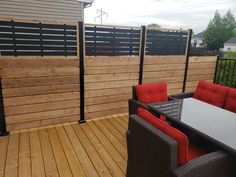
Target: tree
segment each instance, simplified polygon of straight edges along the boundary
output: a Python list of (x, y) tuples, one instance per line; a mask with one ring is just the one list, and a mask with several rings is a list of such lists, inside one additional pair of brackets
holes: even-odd
[(236, 27), (236, 22), (234, 17), (230, 10), (222, 17), (218, 11), (216, 11), (213, 19), (211, 20), (210, 21), (206, 30), (205, 31), (203, 36), (204, 40), (207, 44), (209, 49), (216, 50), (218, 50), (223, 47), (225, 41), (226, 41), (232, 37), (233, 35), (234, 37), (234, 31)]
[(224, 21), (222, 22), (225, 29), (224, 38), (227, 40), (234, 36), (234, 35), (236, 28), (236, 22), (234, 17), (232, 13), (230, 12), (232, 11), (228, 11), (224, 16), (222, 20)]
[(146, 27), (155, 28), (161, 28), (161, 26), (157, 24), (153, 23), (151, 24), (150, 24)]

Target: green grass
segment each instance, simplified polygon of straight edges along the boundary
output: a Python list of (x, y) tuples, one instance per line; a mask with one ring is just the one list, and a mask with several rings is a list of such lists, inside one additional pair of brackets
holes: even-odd
[(236, 52), (225, 52), (224, 54), (224, 58), (236, 58)]

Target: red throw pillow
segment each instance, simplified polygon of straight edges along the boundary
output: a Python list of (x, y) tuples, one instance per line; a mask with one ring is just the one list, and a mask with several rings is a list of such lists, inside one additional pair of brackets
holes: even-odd
[(146, 104), (157, 102), (159, 102), (168, 101), (167, 88), (167, 84), (164, 82), (160, 82), (162, 83), (150, 84), (145, 84), (137, 85), (136, 88), (137, 97), (138, 101), (139, 101)]
[(208, 81), (199, 81), (198, 85), (195, 92), (194, 93), (193, 98), (200, 100), (218, 107), (222, 107), (224, 106), (226, 97), (229, 90), (229, 87), (222, 86), (212, 83)]
[(231, 111), (232, 112), (236, 113), (236, 89), (233, 89), (231, 88), (228, 93), (228, 95), (226, 99), (226, 103), (224, 108), (227, 110)]
[(178, 164), (180, 165), (186, 163), (188, 159), (188, 144), (189, 142), (187, 137), (185, 134), (178, 130), (173, 127), (172, 127), (163, 121), (157, 118), (146, 110), (142, 108), (139, 108), (137, 112), (139, 116), (154, 126), (160, 130), (164, 133), (171, 137), (178, 142)]

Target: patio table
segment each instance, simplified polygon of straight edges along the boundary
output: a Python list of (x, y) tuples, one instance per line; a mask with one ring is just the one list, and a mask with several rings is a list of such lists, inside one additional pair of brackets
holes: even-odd
[(208, 140), (214, 144), (231, 153), (236, 157), (236, 114), (232, 112), (223, 109), (209, 104), (198, 100), (193, 98), (189, 98), (181, 100), (174, 100), (166, 102), (157, 103), (149, 104), (148, 107), (150, 111), (156, 114), (161, 114), (165, 116), (169, 122), (177, 125), (189, 130), (190, 133), (197, 134), (204, 137)]

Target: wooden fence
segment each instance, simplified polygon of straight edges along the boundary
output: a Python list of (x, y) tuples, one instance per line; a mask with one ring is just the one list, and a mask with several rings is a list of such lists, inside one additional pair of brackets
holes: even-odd
[(15, 58), (9, 57), (0, 57), (0, 66), (2, 69), (1, 78), (2, 76), (3, 97), (5, 108), (5, 113), (7, 126), (7, 130), (16, 130), (16, 129), (33, 127), (54, 124), (79, 120), (80, 109), (79, 100), (80, 96), (79, 91), (79, 63), (77, 57), (64, 58), (60, 57), (19, 57)]
[(127, 101), (131, 96), (132, 85), (138, 84), (139, 66), (139, 57), (86, 57), (85, 60), (85, 108), (86, 118), (94, 118), (114, 114), (127, 112)]
[[(46, 57), (42, 58), (32, 57), (19, 57), (15, 59), (7, 57), (0, 57), (0, 66), (2, 69), (2, 82), (7, 128), (9, 130), (41, 126), (73, 121), (78, 121), (80, 117), (80, 104), (79, 65), (78, 57), (63, 58), (59, 57)], [(102, 117), (109, 115), (127, 112), (127, 101), (131, 96), (131, 86), (138, 83), (139, 67), (139, 57), (85, 57), (85, 119)], [(168, 93), (171, 94), (182, 92), (185, 62), (185, 56), (146, 56), (144, 66), (143, 83), (150, 83), (164, 81), (168, 82)], [(193, 91), (198, 81), (202, 79), (213, 81), (215, 67), (216, 61), (216, 57), (190, 57), (189, 69), (186, 86), (186, 91)]]
[[(1, 77), (3, 98), (6, 122), (8, 131), (20, 129), (80, 120), (80, 101), (80, 85), (80, 62), (79, 47), (77, 44), (77, 56), (43, 56), (45, 57), (35, 56), (0, 56)], [(84, 56), (84, 103), (85, 119), (96, 118), (121, 113), (127, 113), (128, 105), (127, 99), (131, 98), (132, 85), (138, 84), (139, 80), (141, 50), (139, 46), (142, 41), (138, 42), (137, 37), (142, 35), (142, 31), (124, 32), (124, 27), (103, 27), (99, 33), (90, 24), (86, 35), (93, 30), (99, 35), (111, 36), (110, 32), (104, 30), (112, 31), (120, 37), (109, 39), (104, 36), (98, 40), (107, 40), (111, 42), (109, 45), (114, 47), (114, 43), (118, 42), (120, 46), (127, 46), (120, 50), (112, 50), (106, 46), (90, 45), (92, 40), (98, 41), (92, 36), (85, 36), (84, 49), (88, 43), (88, 55)], [(167, 53), (163, 53), (164, 56), (157, 56), (155, 52), (160, 48), (155, 48), (149, 41), (146, 45), (146, 55), (144, 55), (143, 76), (143, 83), (150, 83), (164, 81), (168, 82), (168, 93), (170, 94), (182, 92), (186, 62), (186, 32), (176, 31), (174, 38), (178, 37), (178, 41), (183, 45), (176, 50), (171, 48), (173, 55), (167, 55)], [(191, 57), (189, 61), (189, 67), (186, 87), (186, 91), (193, 91), (199, 79), (209, 80), (213, 80), (216, 61), (216, 57)], [(105, 49), (109, 49), (112, 56), (100, 56)], [(64, 43), (64, 50), (62, 55), (67, 55), (67, 39)], [(132, 37), (133, 42), (127, 41), (126, 36)], [(133, 27), (125, 27), (126, 30), (132, 31)], [(120, 55), (125, 51), (125, 57)], [(13, 55), (18, 51), (12, 51)], [(170, 36), (169, 41), (173, 40)], [(73, 48), (74, 53), (76, 48)]]
[(193, 91), (194, 91), (196, 87), (199, 80), (207, 80), (213, 82), (215, 70), (217, 57), (215, 56), (208, 56), (204, 57), (199, 56), (197, 57), (190, 57), (189, 61), (189, 65), (187, 78), (186, 87), (186, 92)]
[(185, 64), (185, 56), (146, 56), (144, 62), (144, 64), (143, 83), (151, 83), (163, 81), (167, 82), (168, 86), (168, 94), (178, 93), (182, 92), (184, 76)]

